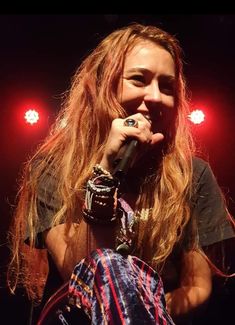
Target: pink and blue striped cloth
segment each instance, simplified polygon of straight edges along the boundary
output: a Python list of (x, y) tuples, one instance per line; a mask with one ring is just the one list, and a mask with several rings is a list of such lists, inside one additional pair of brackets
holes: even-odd
[(69, 284), (69, 298), (73, 305), (83, 309), (91, 321), (91, 324), (100, 325), (125, 325), (129, 324), (138, 325), (150, 324), (173, 325), (173, 321), (167, 312), (162, 281), (157, 272), (143, 261), (132, 255), (124, 256), (111, 249), (102, 248), (94, 250), (91, 254), (82, 260), (74, 269)]

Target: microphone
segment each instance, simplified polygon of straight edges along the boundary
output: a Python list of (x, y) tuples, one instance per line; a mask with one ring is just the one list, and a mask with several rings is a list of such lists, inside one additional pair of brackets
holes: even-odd
[(115, 177), (121, 182), (126, 174), (129, 168), (134, 161), (135, 156), (137, 151), (138, 144), (139, 144), (138, 140), (134, 139), (127, 141), (121, 148), (114, 162), (114, 167), (113, 176)]

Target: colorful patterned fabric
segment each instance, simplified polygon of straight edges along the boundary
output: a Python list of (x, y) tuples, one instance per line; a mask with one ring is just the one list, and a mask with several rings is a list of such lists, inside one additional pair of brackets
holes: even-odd
[(84, 310), (91, 320), (91, 324), (100, 325), (124, 325), (131, 324), (136, 325), (153, 324), (172, 325), (174, 323), (166, 310), (166, 306), (162, 282), (158, 274), (149, 266), (139, 258), (129, 255), (125, 257), (118, 253), (110, 249), (97, 249), (79, 263), (74, 269), (69, 285), (69, 291), (70, 303)]

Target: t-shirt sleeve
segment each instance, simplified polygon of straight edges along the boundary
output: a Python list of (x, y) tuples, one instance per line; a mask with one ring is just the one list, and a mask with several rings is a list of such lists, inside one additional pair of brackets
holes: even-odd
[[(58, 193), (58, 184), (55, 178), (50, 170), (48, 170), (44, 177), (39, 181), (37, 189), (37, 204), (38, 222), (36, 226), (36, 239), (35, 248), (45, 248), (42, 233), (51, 227), (52, 221), (55, 215), (59, 210), (61, 206), (57, 193)], [(25, 241), (28, 244), (29, 232), (29, 227), (27, 226)], [(62, 219), (61, 223), (64, 221)]]
[(229, 220), (226, 205), (219, 186), (215, 177), (208, 163), (198, 158), (194, 163), (194, 183), (196, 187), (192, 208), (192, 212), (195, 218), (197, 224), (199, 243), (201, 247), (210, 245), (224, 240), (230, 238), (235, 237), (235, 233), (231, 223)]

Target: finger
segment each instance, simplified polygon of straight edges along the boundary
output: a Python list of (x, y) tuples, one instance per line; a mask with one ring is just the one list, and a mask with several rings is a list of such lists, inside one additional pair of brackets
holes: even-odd
[(161, 133), (156, 133), (152, 135), (152, 138), (151, 145), (154, 145), (159, 142), (163, 141), (164, 137), (165, 136)]

